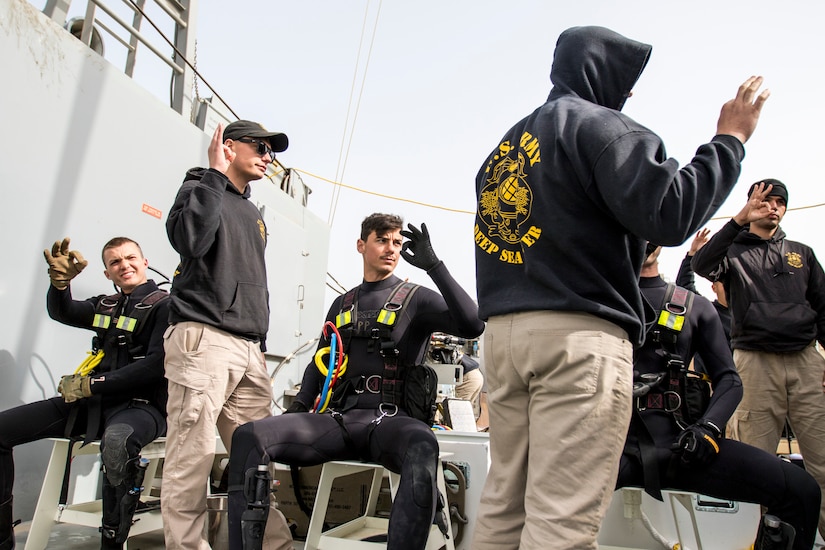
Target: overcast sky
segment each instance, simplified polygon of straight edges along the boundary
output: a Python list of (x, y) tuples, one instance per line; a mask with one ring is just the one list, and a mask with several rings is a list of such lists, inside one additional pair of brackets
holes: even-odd
[[(374, 211), (394, 212), (417, 224), (428, 223), (435, 249), (454, 275), (474, 296), (473, 216), (344, 190), (332, 211), (333, 185), (313, 175), (382, 194), (469, 212), (474, 210), (474, 179), (479, 166), (506, 130), (545, 101), (550, 88), (549, 74), (555, 41), (562, 30), (575, 25), (602, 25), (653, 46), (653, 56), (623, 111), (662, 136), (670, 155), (685, 165), (698, 147), (713, 136), (720, 107), (749, 75), (762, 74), (772, 94), (747, 150), (741, 180), (710, 226), (714, 231), (743, 206), (749, 183), (769, 176), (783, 180), (789, 186), (791, 209), (825, 202), (821, 171), (825, 114), (822, 104), (825, 2), (814, 0), (781, 2), (758, 0), (635, 1), (581, 0), (574, 2), (502, 0), (302, 0), (201, 0), (196, 24), (198, 69), (238, 115), (288, 133), (291, 147), (278, 157), (286, 165), (298, 169), (312, 190), (310, 209), (333, 226), (329, 270), (347, 288), (361, 282), (361, 261), (354, 248), (361, 219)], [(790, 211), (782, 225), (790, 238), (805, 242), (825, 256), (825, 239), (818, 223), (825, 208)], [(673, 278), (686, 246), (662, 253), (662, 270)], [(402, 262), (397, 274), (428, 284), (425, 274)], [(200, 95), (212, 95), (201, 82)], [(699, 289), (711, 297), (709, 284)]]

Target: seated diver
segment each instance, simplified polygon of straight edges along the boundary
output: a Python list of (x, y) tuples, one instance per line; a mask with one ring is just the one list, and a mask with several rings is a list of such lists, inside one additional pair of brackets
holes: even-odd
[(479, 360), (463, 352), (463, 348), (468, 342), (464, 339), (440, 333), (434, 333), (431, 338), (428, 354), (435, 363), (460, 365), (462, 370), (462, 381), (455, 386), (455, 398), (469, 401), (473, 408), (474, 415), (477, 421), (480, 414), (480, 397), (484, 383), (484, 378), (480, 368)]
[[(474, 302), (452, 277), (433, 251), (426, 225), (403, 232), (401, 217), (375, 213), (363, 220), (357, 249), (363, 258), (363, 283), (335, 300), (330, 309), (316, 356), (325, 360), (310, 362), (304, 374), (301, 389), (287, 413), (244, 424), (233, 435), (229, 467), (229, 526), (230, 550), (260, 548), (261, 522), (265, 522), (269, 495), (250, 492), (248, 480), (272, 461), (298, 466), (311, 466), (334, 460), (371, 460), (401, 475), (399, 488), (390, 512), (387, 549), (423, 550), (436, 513), (437, 493), (438, 444), (430, 426), (435, 409), (436, 379), (430, 379), (433, 393), (420, 399), (410, 397), (411, 381), (431, 369), (421, 365), (431, 333), (439, 331), (470, 338), (477, 336), (485, 329)], [(401, 255), (413, 266), (426, 270), (441, 293), (403, 281), (393, 274)], [(338, 358), (337, 384), (327, 406), (328, 392), (323, 392), (334, 365), (326, 366), (328, 356)]]
[[(802, 468), (759, 449), (724, 437), (724, 427), (742, 397), (742, 386), (719, 318), (709, 300), (674, 285), (670, 286), (659, 276), (658, 259), (661, 248), (648, 244), (648, 254), (641, 270), (640, 286), (643, 296), (658, 314), (648, 333), (643, 346), (634, 352), (634, 411), (620, 465), (616, 489), (631, 486), (642, 487), (652, 496), (661, 500), (661, 488), (695, 492), (716, 498), (760, 504), (783, 523), (785, 539), (782, 543), (767, 544), (761, 521), (756, 547), (764, 550), (785, 549), (792, 542), (794, 550), (810, 550), (814, 544), (819, 514), (820, 492), (816, 481)], [(703, 357), (714, 390), (702, 415), (681, 406), (686, 403), (686, 366), (697, 352)]]
[(26, 404), (0, 412), (0, 550), (9, 550), (15, 547), (12, 516), (12, 492), (14, 477), (13, 448), (18, 445), (51, 437), (80, 438), (86, 443), (99, 438), (103, 468), (101, 550), (121, 550), (127, 538), (140, 494), (132, 489), (141, 485), (146, 462), (141, 462), (140, 449), (166, 432), (165, 412), (166, 390), (163, 365), (163, 335), (168, 325), (168, 294), (146, 277), (147, 262), (137, 242), (122, 236), (108, 241), (102, 251), (104, 275), (120, 290), (112, 296), (100, 295), (80, 301), (72, 298), (70, 282), (89, 264), (80, 253), (69, 249), (70, 241), (67, 237), (44, 252), (49, 267), (50, 285), (47, 296), (47, 310), (52, 318), (66, 325), (93, 330), (93, 357), (100, 362), (90, 371), (62, 377), (57, 390), (62, 396)]

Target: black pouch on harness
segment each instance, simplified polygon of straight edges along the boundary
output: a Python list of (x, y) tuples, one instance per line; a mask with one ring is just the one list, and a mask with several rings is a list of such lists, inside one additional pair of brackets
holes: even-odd
[(434, 369), (424, 364), (403, 369), (403, 407), (411, 417), (421, 420), (429, 425), (433, 424), (437, 407), (436, 402), (438, 390), (438, 376)]
[(688, 371), (685, 376), (685, 387), (684, 389), (686, 405), (685, 410), (687, 414), (686, 420), (692, 424), (697, 422), (704, 414), (709, 404), (711, 395), (711, 389), (709, 381), (704, 377), (692, 371)]

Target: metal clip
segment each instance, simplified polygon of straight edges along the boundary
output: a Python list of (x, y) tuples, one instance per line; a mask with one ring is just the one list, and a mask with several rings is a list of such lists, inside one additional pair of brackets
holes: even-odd
[[(397, 414), (398, 410), (397, 405), (391, 404), (381, 403), (378, 408), (378, 409), (381, 414), (377, 418), (372, 421), (376, 426), (380, 424), (384, 417), (393, 417)], [(389, 410), (385, 410), (385, 406), (387, 409), (392, 406), (392, 412), (389, 412)]]

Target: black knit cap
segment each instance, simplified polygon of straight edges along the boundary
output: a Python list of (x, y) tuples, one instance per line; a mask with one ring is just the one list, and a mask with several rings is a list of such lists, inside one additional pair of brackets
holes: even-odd
[(274, 152), (281, 152), (286, 150), (288, 146), (288, 139), (286, 134), (278, 132), (271, 132), (267, 130), (259, 123), (246, 120), (238, 120), (227, 125), (223, 133), (223, 137), (224, 141), (228, 139), (236, 140), (240, 138), (246, 137), (268, 139), (271, 147)]
[(779, 180), (770, 178), (758, 181), (749, 188), (748, 197), (750, 197), (758, 184), (763, 183), (767, 186), (772, 184), (772, 188), (768, 196), (777, 196), (783, 199), (787, 206), (788, 200), (788, 190), (784, 183)]

